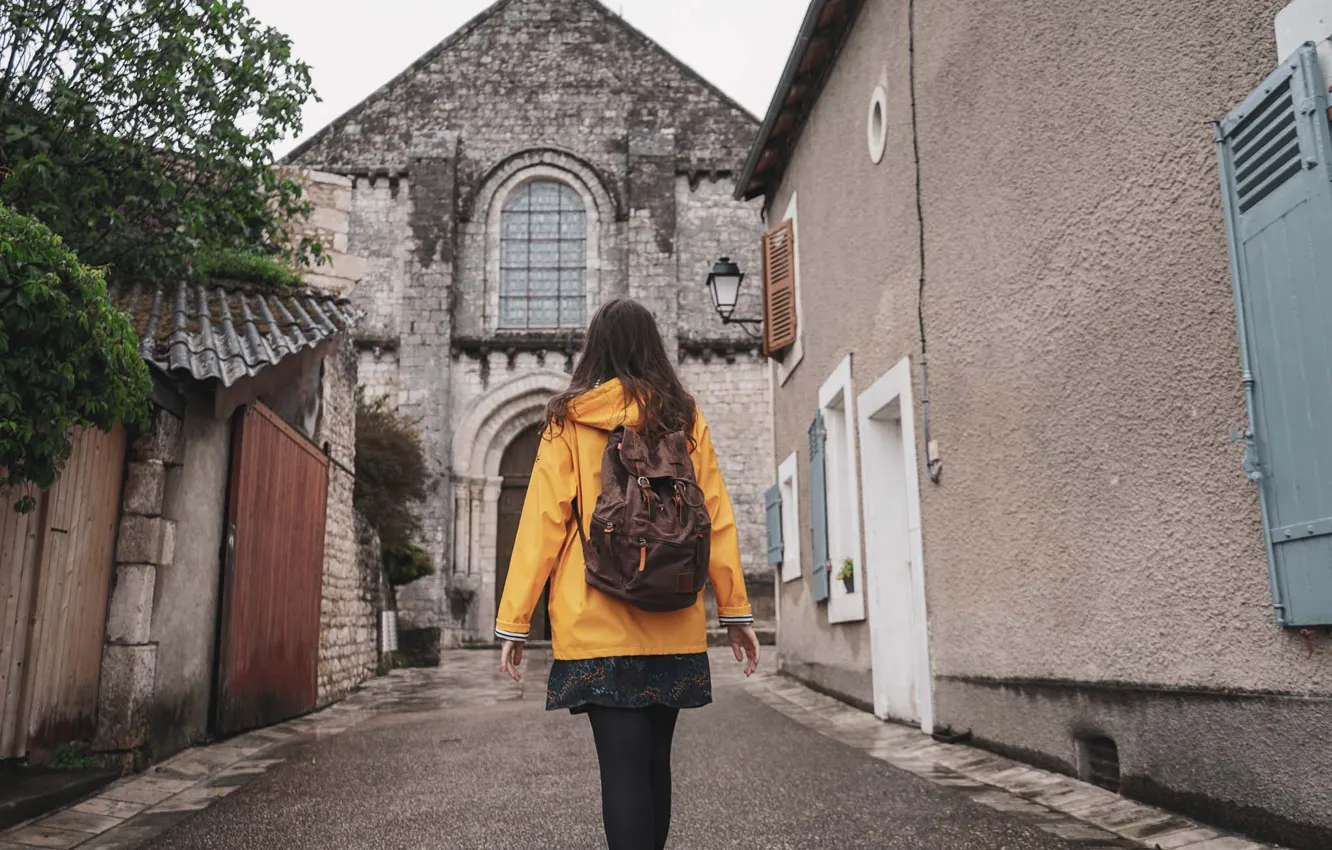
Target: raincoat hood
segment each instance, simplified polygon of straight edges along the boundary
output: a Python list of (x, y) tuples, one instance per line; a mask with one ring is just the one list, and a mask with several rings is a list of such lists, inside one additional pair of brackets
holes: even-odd
[(609, 432), (622, 425), (637, 429), (642, 425), (642, 411), (633, 398), (627, 398), (622, 384), (618, 379), (613, 379), (578, 396), (570, 403), (569, 416), (575, 423)]

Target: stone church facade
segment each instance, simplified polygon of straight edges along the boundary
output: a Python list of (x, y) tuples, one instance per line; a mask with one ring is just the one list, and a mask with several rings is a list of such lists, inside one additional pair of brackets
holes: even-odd
[[(760, 276), (759, 240), (763, 230), (758, 204), (733, 200), (734, 178), (758, 127), (756, 118), (595, 0), (500, 0), (288, 156), (291, 165), (343, 175), (351, 180), (351, 220), (345, 250), (365, 271), (352, 297), (367, 315), (357, 328), (360, 382), (369, 398), (384, 396), (418, 424), (430, 468), (430, 495), (422, 511), (428, 549), (439, 572), (399, 591), (399, 618), (404, 628), (439, 629), (444, 646), (489, 639), (535, 429), (550, 396), (565, 387), (587, 318), (609, 297), (629, 295), (653, 309), (683, 378), (708, 417), (741, 525), (742, 549), (759, 620), (772, 617), (772, 581), (765, 557), (762, 493), (773, 470), (768, 369), (755, 339), (718, 321), (703, 282), (718, 256), (731, 256), (756, 282)], [(757, 284), (736, 314), (758, 315)]]

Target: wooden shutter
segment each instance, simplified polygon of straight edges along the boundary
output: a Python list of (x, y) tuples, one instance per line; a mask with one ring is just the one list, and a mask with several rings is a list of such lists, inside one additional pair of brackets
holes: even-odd
[(797, 321), (795, 283), (794, 230), (792, 221), (788, 219), (767, 233), (762, 239), (763, 283), (764, 355), (771, 357), (777, 355), (795, 343), (797, 338)]
[(821, 410), (816, 416), (809, 429), (810, 465), (810, 521), (812, 545), (813, 597), (816, 602), (827, 600), (830, 593), (829, 581), (830, 561), (828, 539), (827, 485), (826, 464), (826, 430)]
[(1244, 378), (1250, 419), (1244, 466), (1259, 489), (1274, 607), (1281, 625), (1304, 626), (1332, 624), (1332, 439), (1332, 342), (1332, 184), (1332, 136), (1329, 132), (1328, 100), (1314, 48), (1307, 44), (1277, 69), (1217, 127), (1216, 135)]
[(771, 565), (781, 564), (783, 560), (782, 499), (779, 485), (774, 485), (765, 492), (765, 508), (767, 539), (767, 562)]

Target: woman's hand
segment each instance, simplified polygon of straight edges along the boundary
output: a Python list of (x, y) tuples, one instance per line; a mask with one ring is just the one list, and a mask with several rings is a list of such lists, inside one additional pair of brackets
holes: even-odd
[(755, 673), (758, 667), (760, 658), (760, 646), (758, 638), (752, 626), (746, 625), (732, 625), (728, 627), (729, 638), (737, 662), (745, 662), (745, 676), (750, 677)]
[(501, 671), (511, 676), (515, 682), (521, 682), (521, 673), (519, 669), (521, 664), (524, 646), (524, 642), (503, 640)]

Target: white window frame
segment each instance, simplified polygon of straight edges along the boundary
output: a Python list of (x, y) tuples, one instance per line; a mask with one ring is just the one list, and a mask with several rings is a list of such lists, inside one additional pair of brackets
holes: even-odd
[[(852, 377), (852, 356), (848, 354), (833, 371), (819, 391), (819, 405), (827, 426), (828, 438), (825, 460), (827, 475), (829, 579), (830, 589), (827, 611), (829, 623), (861, 622), (866, 618), (864, 585), (865, 577), (862, 549), (860, 495), (860, 466), (858, 458), (856, 406)], [(853, 559), (854, 589), (849, 594), (837, 576), (846, 557)]]
[(781, 581), (785, 583), (800, 579), (803, 571), (801, 559), (801, 533), (799, 496), (798, 455), (793, 452), (780, 466), (778, 472), (778, 482), (781, 499), (781, 526), (783, 545), (783, 558), (781, 568)]
[(794, 371), (803, 359), (803, 343), (804, 321), (801, 298), (801, 282), (797, 193), (793, 191), (782, 220), (790, 220), (792, 224), (792, 255), (794, 275), (797, 330), (796, 341), (781, 361), (772, 360), (774, 372), (778, 386), (784, 386)]

